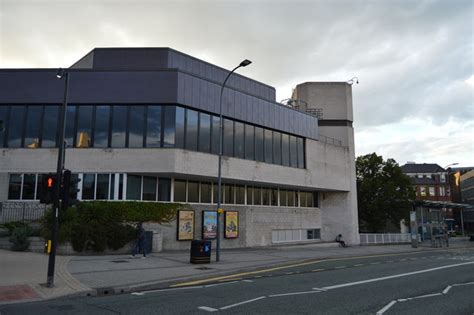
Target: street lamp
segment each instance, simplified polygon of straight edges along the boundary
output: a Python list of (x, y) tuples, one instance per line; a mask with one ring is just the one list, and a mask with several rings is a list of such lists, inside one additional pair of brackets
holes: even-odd
[(58, 157), (57, 163), (56, 182), (53, 205), (54, 213), (51, 243), (51, 251), (49, 255), (46, 287), (54, 287), (54, 273), (57, 244), (57, 240), (59, 221), (60, 193), (62, 178), (62, 171), (64, 166), (65, 146), (65, 140), (64, 142), (65, 135), (66, 113), (69, 85), (69, 73), (67, 69), (59, 68), (55, 76), (59, 79), (65, 78), (64, 93), (59, 125), (60, 131)]
[(237, 69), (241, 67), (245, 67), (252, 63), (249, 59), (245, 59), (227, 75), (221, 87), (219, 103), (219, 143), (218, 166), (218, 188), (217, 192), (218, 196), (217, 201), (217, 224), (216, 247), (216, 262), (220, 261), (220, 228), (221, 214), (223, 211), (221, 208), (221, 197), (222, 195), (221, 190), (222, 188), (221, 169), (223, 149), (223, 130), (222, 107), (222, 101), (224, 89), (227, 82), (230, 77)]
[(451, 166), (457, 165), (460, 164), (456, 162), (454, 163), (448, 164), (448, 165), (443, 168), (446, 169)]

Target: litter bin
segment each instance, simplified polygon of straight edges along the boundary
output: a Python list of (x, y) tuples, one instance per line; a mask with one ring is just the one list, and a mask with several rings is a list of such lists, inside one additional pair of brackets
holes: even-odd
[(198, 264), (203, 263), (210, 263), (211, 257), (211, 241), (198, 240), (194, 240), (191, 242), (190, 261), (192, 263)]
[(145, 241), (146, 253), (148, 254), (152, 252), (153, 244), (153, 231), (145, 231)]

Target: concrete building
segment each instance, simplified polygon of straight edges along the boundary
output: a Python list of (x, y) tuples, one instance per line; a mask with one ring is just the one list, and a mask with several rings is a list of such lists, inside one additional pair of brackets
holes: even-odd
[[(96, 48), (70, 68), (70, 79), (66, 134), (67, 145), (65, 167), (81, 178), (78, 198), (84, 200), (136, 200), (153, 202), (181, 202), (190, 204), (194, 211), (193, 239), (201, 239), (202, 210), (216, 210), (217, 190), (219, 99), (221, 85), (229, 71), (169, 48)], [(305, 104), (307, 108), (294, 108), (275, 103), (275, 88), (235, 73), (226, 86), (223, 99), (223, 210), (238, 212), (239, 233), (237, 238), (222, 240), (223, 248), (251, 247), (285, 243), (333, 241), (340, 232), (349, 244), (359, 244), (355, 176), (355, 166), (351, 86), (346, 83), (306, 83), (296, 86), (293, 98)], [(42, 174), (55, 171), (58, 139), (58, 114), (64, 91), (64, 81), (56, 79), (56, 69), (0, 69), (0, 118), (5, 124), (5, 130), (0, 135), (0, 200), (4, 209), (13, 204), (37, 204), (37, 185)], [(189, 242), (176, 241), (177, 221), (157, 228), (162, 236), (164, 249), (189, 249)]]

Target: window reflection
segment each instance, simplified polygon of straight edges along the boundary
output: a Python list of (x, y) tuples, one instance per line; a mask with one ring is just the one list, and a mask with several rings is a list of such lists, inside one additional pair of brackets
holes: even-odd
[(162, 106), (149, 106), (147, 116), (147, 126), (146, 143), (146, 147), (155, 148), (161, 146), (161, 122), (162, 116), (161, 114), (162, 110)]
[(224, 119), (224, 128), (223, 149), (223, 155), (231, 157), (233, 156), (233, 152), (234, 134), (234, 123), (233, 121), (228, 119)]
[(211, 134), (212, 132), (211, 139), (211, 153), (215, 154), (219, 154), (219, 143), (220, 121), (219, 117), (215, 116), (212, 116), (212, 127)]
[(69, 106), (68, 104), (66, 113), (65, 136), (65, 140), (67, 144), (67, 147), (74, 147), (74, 138), (76, 119), (76, 106), (70, 105)]
[(260, 161), (263, 162), (264, 160), (264, 136), (263, 129), (258, 127), (255, 127), (255, 157), (256, 161)]
[(27, 112), (26, 127), (24, 147), (31, 148), (39, 148), (40, 129), (43, 107), (41, 106), (29, 106)]
[(206, 153), (210, 152), (211, 130), (211, 116), (207, 114), (201, 113), (199, 115), (199, 151), (202, 152), (206, 152)]
[(189, 150), (192, 150), (197, 151), (198, 145), (197, 140), (198, 142), (198, 115), (197, 111), (191, 110), (187, 109), (189, 110), (186, 110), (186, 125), (185, 148)]
[[(164, 106), (163, 108), (164, 120), (163, 118), (164, 123), (163, 130), (164, 135), (163, 138), (163, 147), (175, 147), (175, 136), (176, 138), (176, 147), (179, 147), (177, 140), (178, 137), (177, 132), (175, 134), (175, 128), (177, 119), (176, 117), (178, 108), (174, 106)], [(184, 109), (183, 112), (183, 117), (182, 126), (184, 126)]]
[(126, 134), (127, 124), (127, 106), (113, 106), (112, 119), (112, 127), (111, 142), (111, 146), (115, 148), (121, 148), (125, 147)]
[(273, 151), (272, 146), (273, 148), (273, 142), (272, 131), (270, 130), (265, 129), (264, 132), (264, 148), (265, 162), (268, 163), (272, 163), (273, 161)]
[(159, 178), (158, 183), (158, 201), (170, 201), (171, 199), (171, 179), (167, 178)]
[(36, 175), (34, 174), (24, 174), (23, 177), (23, 188), (22, 199), (25, 200), (34, 200), (35, 188)]
[(25, 106), (12, 106), (10, 109), (10, 113), (8, 129), (8, 147), (13, 148), (18, 148), (22, 146), (22, 136), (25, 119), (24, 115), (26, 108)]
[(21, 190), (22, 178), (21, 174), (10, 174), (9, 188), (8, 193), (8, 199), (13, 200), (20, 200), (21, 198)]
[(234, 156), (240, 158), (244, 158), (244, 124), (239, 122), (235, 122), (235, 133)]
[(94, 198), (95, 184), (95, 174), (84, 174), (83, 177), (82, 184), (83, 182), (82, 195), (82, 199), (87, 200), (93, 200)]
[(143, 179), (143, 190), (142, 199), (145, 200), (155, 201), (156, 199), (157, 178), (156, 177), (144, 176)]
[(110, 106), (97, 106), (96, 109), (95, 122), (94, 143), (94, 147), (102, 147), (100, 148), (108, 147), (109, 121), (110, 123)]
[(296, 137), (294, 136), (290, 136), (290, 166), (292, 167), (296, 167), (298, 166), (297, 161), (297, 144)]
[(178, 107), (176, 107), (176, 123), (175, 121), (176, 131), (175, 146), (178, 148), (184, 148), (184, 136), (185, 116), (185, 112), (184, 108)]
[(281, 133), (274, 131), (273, 134), (273, 163), (276, 164), (281, 165)]
[(78, 106), (78, 112), (76, 143), (76, 147), (81, 148), (87, 148), (91, 146), (92, 124), (93, 110), (93, 106)]
[(105, 200), (109, 199), (109, 193), (108, 195), (109, 189), (109, 174), (97, 174), (97, 181), (96, 198), (94, 199), (101, 200)]
[(127, 180), (126, 199), (129, 200), (141, 200), (141, 176), (137, 175), (127, 175)]
[(145, 106), (130, 106), (130, 121), (128, 147), (138, 148), (143, 147), (144, 134), (145, 122)]
[(59, 117), (59, 106), (45, 106), (44, 110), (43, 127), (42, 137), (41, 144), (42, 147), (48, 147), (46, 148), (56, 147), (57, 141), (57, 136)]
[(253, 160), (255, 159), (254, 148), (255, 144), (254, 139), (254, 126), (245, 124), (245, 159)]
[(288, 134), (282, 134), (282, 165), (286, 166), (290, 166), (290, 139)]

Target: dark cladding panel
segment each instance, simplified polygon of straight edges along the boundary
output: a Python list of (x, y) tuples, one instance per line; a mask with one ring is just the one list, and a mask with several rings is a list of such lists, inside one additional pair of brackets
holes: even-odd
[(194, 103), (193, 100), (193, 89), (192, 91), (193, 85), (193, 77), (189, 76), (186, 76), (185, 78), (184, 91), (184, 104), (188, 104), (190, 105)]
[(183, 74), (178, 73), (177, 78), (177, 103), (184, 104), (185, 104), (185, 80), (186, 76), (182, 75)]
[(102, 69), (125, 70), (133, 69), (134, 70), (139, 70), (162, 69), (167, 67), (168, 49), (144, 48), (135, 49), (133, 48), (102, 48), (94, 50), (94, 69)]

